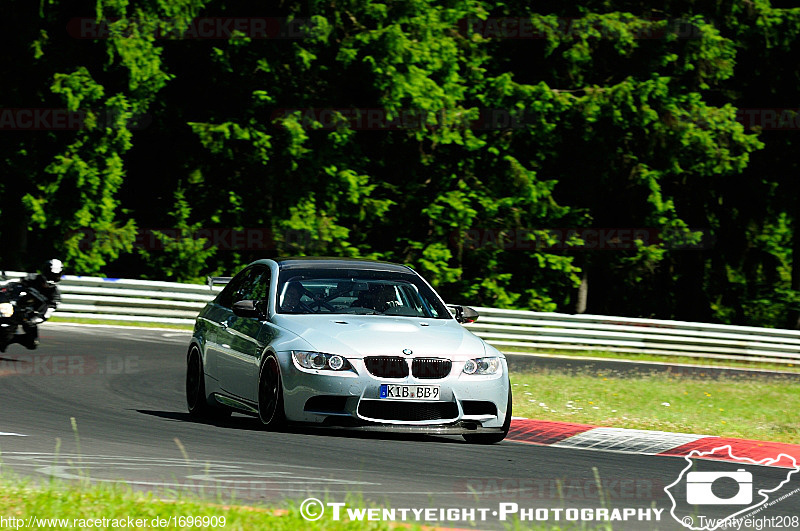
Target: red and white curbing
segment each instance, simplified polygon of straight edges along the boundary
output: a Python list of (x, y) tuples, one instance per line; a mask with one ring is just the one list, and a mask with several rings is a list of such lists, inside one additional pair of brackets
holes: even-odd
[[(587, 449), (625, 453), (684, 457), (693, 452), (708, 452), (719, 447), (730, 446), (731, 453), (738, 458), (747, 458), (757, 461), (766, 461), (782, 454), (792, 457), (800, 463), (800, 445), (702, 435), (604, 427), (580, 424), (519, 418), (514, 417), (506, 440), (524, 443), (557, 447)], [(767, 466), (786, 468), (794, 468), (794, 464), (787, 457)], [(729, 455), (721, 454), (703, 455), (702, 458), (735, 461)]]

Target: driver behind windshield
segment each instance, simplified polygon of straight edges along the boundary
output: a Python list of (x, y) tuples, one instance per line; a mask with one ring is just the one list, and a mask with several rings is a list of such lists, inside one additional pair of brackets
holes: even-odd
[(280, 308), (281, 313), (304, 313), (305, 309), (305, 305), (301, 302), (301, 298), (305, 290), (299, 282), (289, 282), (285, 290)]
[(351, 305), (351, 307), (356, 306), (371, 309), (382, 313), (392, 306), (396, 305), (396, 294), (393, 286), (388, 284), (374, 284), (369, 286), (368, 290), (361, 293), (357, 299)]

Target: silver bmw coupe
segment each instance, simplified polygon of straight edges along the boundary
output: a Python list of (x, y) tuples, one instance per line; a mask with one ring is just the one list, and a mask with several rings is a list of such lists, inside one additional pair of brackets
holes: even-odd
[(359, 429), (462, 435), (467, 442), (490, 444), (503, 440), (509, 431), (511, 416), (511, 388), (504, 355), (460, 325), (477, 319), (478, 313), (468, 307), (448, 306), (425, 280), (409, 267), (384, 262), (329, 258), (294, 258), (255, 261), (229, 280), (225, 288), (198, 315), (187, 357), (186, 395), (190, 414), (207, 418), (226, 416), (235, 411), (257, 416), (269, 430), (290, 422)]

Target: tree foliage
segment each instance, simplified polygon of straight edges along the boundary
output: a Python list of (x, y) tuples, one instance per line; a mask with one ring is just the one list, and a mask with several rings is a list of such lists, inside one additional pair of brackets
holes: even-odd
[[(252, 21), (247, 2), (232, 0), (154, 0), (134, 5), (122, 0), (99, 0), (93, 13), (78, 13), (71, 2), (51, 0), (37, 9), (22, 1), (9, 2), (21, 31), (9, 38), (23, 61), (3, 60), (3, 70), (16, 73), (21, 84), (1, 88), (6, 108), (60, 107), (87, 112), (85, 126), (76, 131), (18, 131), (1, 149), (9, 178), (3, 180), (0, 214), (4, 267), (19, 267), (34, 254), (61, 253), (75, 272), (195, 280), (207, 273), (231, 271), (259, 256), (324, 255), (374, 258), (413, 265), (453, 302), (548, 311), (577, 311), (794, 327), (800, 317), (800, 215), (793, 131), (760, 129), (742, 119), (742, 110), (796, 107), (796, 57), (800, 10), (774, 7), (768, 1), (740, 2), (597, 0), (575, 4), (510, 1), (309, 2), (279, 5), (268, 14), (268, 37), (238, 30), (197, 39), (198, 21)], [(193, 234), (214, 228), (229, 230), (268, 229), (272, 235), (269, 249), (211, 247)], [(639, 229), (640, 237), (623, 248), (592, 249), (585, 229)], [(109, 29), (103, 37), (79, 39), (63, 28), (69, 17), (88, 19)], [(141, 228), (157, 231), (159, 248), (142, 248), (135, 235)], [(589, 295), (585, 309), (578, 300), (579, 288)], [(24, 235), (13, 227), (23, 218)]]

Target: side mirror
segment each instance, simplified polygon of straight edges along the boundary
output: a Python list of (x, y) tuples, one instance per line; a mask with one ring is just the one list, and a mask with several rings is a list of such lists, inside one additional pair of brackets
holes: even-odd
[(466, 306), (450, 305), (449, 308), (455, 311), (454, 315), (456, 319), (459, 323), (470, 323), (474, 322), (478, 320), (479, 314), (476, 310), (470, 307)]
[(465, 323), (470, 323), (474, 322), (478, 320), (479, 314), (476, 310), (472, 308), (467, 306), (463, 306), (462, 309), (460, 322)]
[(234, 303), (232, 307), (232, 310), (235, 315), (246, 318), (255, 318), (260, 319), (264, 317), (256, 301), (250, 300), (241, 300)]

